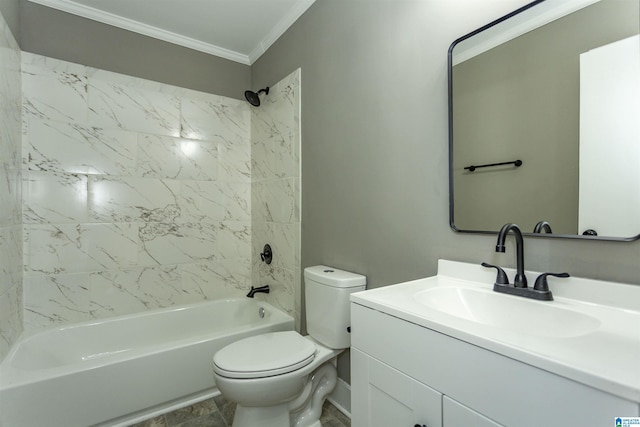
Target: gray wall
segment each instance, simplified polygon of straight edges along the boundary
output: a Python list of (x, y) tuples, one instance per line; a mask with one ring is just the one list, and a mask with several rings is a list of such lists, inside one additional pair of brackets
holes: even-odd
[(249, 66), (124, 30), (33, 3), (26, 0), (20, 0), (20, 30), (19, 42), (21, 50), (80, 64), (187, 88), (240, 99), (249, 87), (251, 70)]
[[(453, 40), (526, 3), (522, 0), (449, 1), (431, 0), (361, 1), (323, 0), (315, 3), (252, 67), (253, 87), (269, 84), (297, 67), (302, 67), (302, 267), (323, 263), (366, 274), (372, 288), (435, 274), (438, 257), (477, 263), (485, 261), (513, 267), (515, 255), (511, 246), (504, 255), (494, 253), (495, 237), (454, 233), (448, 226), (447, 92), (446, 65), (447, 49)], [(543, 271), (569, 271), (572, 275), (640, 284), (640, 242), (625, 243), (527, 238), (525, 250), (526, 268)]]
[[(324, 264), (366, 274), (370, 289), (435, 274), (439, 258), (479, 263), (483, 261), (513, 267), (515, 259), (513, 241), (505, 254), (494, 253), (495, 237), (454, 233), (448, 226), (447, 48), (455, 39), (525, 4), (528, 0), (459, 0), (322, 0), (315, 3), (252, 67), (253, 88), (271, 84), (297, 67), (301, 67), (302, 121), (302, 236), (301, 267)], [(621, 243), (527, 238), (525, 252), (526, 268), (541, 271), (567, 271), (574, 275), (640, 284), (640, 242)], [(348, 352), (339, 358), (339, 376), (349, 382)]]
[[(447, 49), (453, 40), (526, 3), (521, 0), (450, 1), (440, 0), (323, 0), (315, 3), (252, 67), (252, 86), (257, 87), (273, 83), (297, 67), (302, 67), (302, 268), (319, 263), (366, 274), (370, 289), (435, 274), (439, 258), (479, 263), (485, 261), (506, 266), (514, 266), (514, 249), (511, 245), (505, 254), (494, 253), (495, 237), (454, 233), (449, 227), (448, 204), (447, 104)], [(526, 268), (542, 271), (567, 271), (574, 275), (640, 284), (640, 242), (622, 243), (544, 239), (526, 239)], [(339, 376), (349, 382), (349, 360), (346, 354), (339, 359)]]
[(15, 39), (18, 40), (19, 28), (19, 0), (0, 0), (0, 12), (13, 34)]

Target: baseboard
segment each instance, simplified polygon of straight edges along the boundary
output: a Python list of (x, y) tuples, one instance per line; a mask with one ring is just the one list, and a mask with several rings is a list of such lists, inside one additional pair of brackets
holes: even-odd
[(335, 406), (338, 410), (350, 418), (351, 416), (350, 412), (351, 408), (351, 394), (350, 385), (343, 380), (338, 377), (336, 386), (331, 394), (326, 399)]

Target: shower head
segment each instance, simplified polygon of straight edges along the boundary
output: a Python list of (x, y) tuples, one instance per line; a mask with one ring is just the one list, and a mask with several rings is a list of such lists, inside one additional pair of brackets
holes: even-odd
[(248, 102), (255, 107), (260, 106), (260, 101), (259, 94), (263, 92), (267, 95), (269, 94), (269, 87), (265, 87), (267, 88), (261, 89), (257, 92), (255, 92), (248, 90), (244, 92), (245, 97)]

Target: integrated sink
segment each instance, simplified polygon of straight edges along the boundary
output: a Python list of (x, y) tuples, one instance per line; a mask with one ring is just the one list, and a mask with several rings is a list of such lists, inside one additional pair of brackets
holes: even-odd
[[(554, 301), (541, 301), (492, 291), (496, 273), (480, 265), (444, 260), (438, 260), (438, 275), (352, 294), (350, 298), (354, 304), (386, 314), (431, 331), (490, 351), (640, 404), (640, 286), (600, 281), (572, 276), (561, 280), (551, 279), (548, 285), (554, 294)], [(514, 269), (504, 268), (509, 280), (517, 273)], [(526, 271), (529, 278), (539, 277), (541, 272)], [(417, 360), (424, 360), (424, 356), (419, 355)]]
[(436, 310), (447, 315), (499, 329), (508, 330), (522, 334), (554, 338), (572, 337), (586, 334), (597, 329), (601, 323), (598, 319), (589, 315), (567, 309), (552, 303), (526, 299), (519, 297), (500, 294), (489, 290), (452, 286), (444, 286), (431, 288), (417, 292), (414, 297), (416, 302), (432, 310)]

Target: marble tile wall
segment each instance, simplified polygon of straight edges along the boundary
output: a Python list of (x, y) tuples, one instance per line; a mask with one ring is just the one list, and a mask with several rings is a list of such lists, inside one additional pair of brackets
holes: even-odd
[[(265, 299), (288, 312), (296, 319), (296, 328), (300, 330), (301, 276), (300, 265), (301, 208), (300, 115), (300, 86), (301, 70), (298, 69), (269, 89), (269, 94), (261, 97), (261, 107), (251, 109), (252, 149), (252, 200), (253, 258), (253, 282), (259, 284), (270, 284), (271, 292)], [(272, 265), (267, 265), (258, 257), (265, 243), (270, 243), (274, 254)]]
[(22, 331), (23, 325), (22, 314), (23, 310), (22, 297), (22, 245), (21, 206), (22, 202), (21, 179), (21, 76), (20, 71), (21, 53), (13, 36), (2, 15), (0, 15), (0, 362)]
[(24, 52), (22, 58), (23, 126), (22, 144), (24, 263), (24, 329), (30, 329), (111, 316), (208, 299), (245, 295), (252, 282), (252, 209), (251, 112), (246, 102), (198, 92), (64, 62)]

